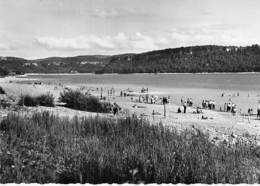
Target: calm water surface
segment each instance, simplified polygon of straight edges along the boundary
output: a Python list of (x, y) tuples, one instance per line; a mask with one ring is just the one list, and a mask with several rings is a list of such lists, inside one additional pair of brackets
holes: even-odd
[(102, 75), (88, 74), (50, 75), (28, 75), (29, 78), (38, 78), (48, 82), (60, 82), (66, 84), (96, 84), (119, 85), (117, 84), (126, 85), (132, 85), (153, 87), (164, 88), (203, 88), (212, 89), (235, 90), (256, 91), (260, 91), (260, 73), (244, 74), (240, 74), (229, 74), (125, 74), (127, 75), (119, 74), (106, 74)]
[[(37, 79), (47, 83), (61, 83), (67, 85), (105, 86), (110, 86), (116, 88), (122, 87), (127, 88), (127, 87), (136, 88), (148, 87), (150, 91), (172, 96), (172, 102), (179, 104), (181, 98), (185, 99), (189, 97), (193, 98), (195, 104), (200, 104), (203, 99), (214, 99), (217, 103), (217, 107), (223, 107), (224, 102), (232, 101), (237, 104), (245, 113), (249, 107), (255, 110), (260, 106), (259, 102), (260, 100), (260, 73), (230, 73), (216, 74), (212, 74), (105, 74), (101, 75), (89, 74), (59, 74), (45, 75), (33, 74), (27, 76), (28, 78)], [(226, 93), (224, 97), (220, 97), (222, 93)], [(238, 92), (240, 96), (236, 96)]]

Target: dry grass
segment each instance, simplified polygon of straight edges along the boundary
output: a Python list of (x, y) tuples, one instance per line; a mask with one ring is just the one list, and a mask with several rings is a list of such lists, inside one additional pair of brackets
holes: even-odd
[(8, 183), (12, 182), (19, 183), (23, 182), (28, 183), (106, 183), (188, 183), (249, 183), (258, 182), (259, 176), (259, 164), (258, 151), (254, 144), (237, 143), (234, 147), (228, 147), (224, 144), (215, 145), (210, 142), (207, 135), (198, 130), (189, 130), (179, 133), (175, 130), (165, 128), (161, 125), (151, 126), (146, 120), (141, 120), (134, 116), (120, 119), (104, 119), (99, 117), (91, 118), (60, 118), (47, 112), (37, 113), (30, 117), (12, 113), (0, 123), (0, 157), (1, 161), (0, 174), (0, 183)]

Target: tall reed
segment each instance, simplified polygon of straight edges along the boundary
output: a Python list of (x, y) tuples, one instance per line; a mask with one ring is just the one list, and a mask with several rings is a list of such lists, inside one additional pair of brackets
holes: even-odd
[(106, 119), (99, 117), (80, 118), (76, 117), (72, 119), (61, 118), (48, 112), (36, 113), (31, 117), (24, 116), (20, 114), (10, 113), (0, 124), (0, 157), (1, 161), (0, 176), (1, 183), (22, 183), (94, 183), (187, 183), (253, 183), (259, 181), (259, 159), (257, 155), (258, 149), (254, 144), (249, 145), (241, 142), (229, 148), (223, 143), (216, 145), (210, 142), (209, 136), (196, 129), (179, 132), (175, 129), (165, 128), (161, 124), (151, 125), (145, 120), (140, 120), (135, 116), (116, 119)]

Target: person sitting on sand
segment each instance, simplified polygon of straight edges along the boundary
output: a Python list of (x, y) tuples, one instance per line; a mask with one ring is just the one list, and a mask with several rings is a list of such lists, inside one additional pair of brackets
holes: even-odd
[(178, 107), (177, 113), (181, 113), (181, 109), (182, 108)]
[(201, 114), (202, 112), (202, 111), (200, 107), (197, 107), (196, 112), (197, 114)]
[(236, 106), (234, 105), (232, 105), (231, 112), (233, 116), (235, 116), (237, 111)]
[(200, 119), (205, 119), (203, 120), (208, 119), (208, 117), (203, 115), (202, 114), (202, 118)]

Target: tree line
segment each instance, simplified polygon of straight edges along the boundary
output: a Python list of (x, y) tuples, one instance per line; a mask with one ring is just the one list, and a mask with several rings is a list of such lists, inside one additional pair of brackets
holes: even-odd
[(8, 57), (0, 57), (0, 76), (4, 76), (12, 72), (17, 74), (32, 73), (69, 73), (73, 72), (84, 73), (159, 73), (190, 73), (213, 72), (260, 72), (260, 48), (258, 45), (254, 45), (245, 47), (206, 45), (200, 46), (184, 47), (154, 51), (137, 54), (126, 54), (110, 56), (87, 56), (65, 57), (66, 58), (56, 57), (33, 60), (27, 60), (22, 58)]
[(110, 62), (103, 68), (101, 72), (106, 73), (177, 73), (189, 73), (212, 72), (260, 72), (260, 48), (258, 45), (254, 45), (246, 47), (238, 47), (232, 46), (228, 47), (224, 46), (217, 46), (211, 45), (209, 46), (203, 46), (185, 47), (155, 51), (139, 54), (132, 54), (120, 56), (113, 57)]

